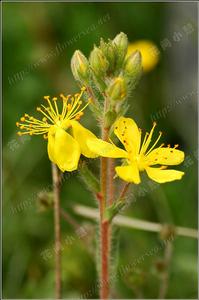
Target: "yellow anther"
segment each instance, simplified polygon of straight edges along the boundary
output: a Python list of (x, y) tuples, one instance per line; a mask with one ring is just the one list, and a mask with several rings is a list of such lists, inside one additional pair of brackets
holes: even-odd
[(20, 119), (22, 123), (23, 122), (25, 121), (25, 117), (21, 117)]
[(45, 101), (46, 100), (49, 100), (50, 96), (44, 96)]
[(48, 139), (48, 135), (44, 134), (43, 137), (44, 139)]
[(168, 144), (167, 147), (170, 148), (170, 144)]
[(52, 99), (53, 101), (57, 101), (57, 97), (53, 97)]
[(81, 86), (81, 91), (85, 91), (86, 89), (86, 87), (84, 85), (82, 88)]
[(175, 144), (174, 147), (174, 149), (179, 147), (179, 144)]
[(45, 118), (44, 116), (42, 119), (43, 122), (46, 122), (47, 120), (46, 116)]
[(19, 131), (18, 130), (17, 135), (21, 136), (23, 134)]
[(162, 170), (167, 169), (167, 166), (161, 166), (160, 169)]
[(77, 98), (80, 96), (79, 92), (78, 94), (77, 92), (74, 96)]
[(67, 105), (67, 109), (70, 110), (71, 110), (72, 106), (70, 103)]
[(19, 122), (16, 122), (16, 126), (19, 127)]
[(68, 97), (66, 97), (62, 94), (60, 94), (60, 98), (61, 97), (63, 101), (67, 101), (68, 99)]
[(39, 107), (36, 108), (37, 111), (41, 111), (41, 108)]
[(24, 129), (24, 126), (22, 125), (21, 124), (20, 129)]
[(158, 124), (154, 121), (153, 124), (154, 127)]

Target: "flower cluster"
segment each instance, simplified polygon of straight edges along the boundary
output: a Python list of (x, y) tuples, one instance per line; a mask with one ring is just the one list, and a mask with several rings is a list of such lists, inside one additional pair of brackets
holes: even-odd
[[(88, 59), (79, 50), (75, 51), (71, 61), (71, 66), (74, 77), (77, 81), (86, 86), (81, 89), (81, 92), (74, 95), (65, 96), (61, 93), (60, 98), (47, 96), (44, 97), (46, 104), (36, 109), (43, 116), (40, 120), (26, 114), (16, 124), (20, 129), (17, 135), (43, 135), (48, 141), (48, 153), (49, 159), (59, 167), (61, 171), (72, 171), (77, 169), (79, 160), (81, 154), (89, 158), (94, 158), (98, 156), (124, 159), (122, 165), (115, 168), (116, 174), (123, 180), (137, 184), (141, 183), (140, 174), (141, 171), (145, 171), (152, 180), (161, 183), (181, 179), (184, 173), (180, 171), (166, 169), (170, 165), (179, 165), (184, 159), (184, 152), (178, 150), (176, 145), (172, 148), (163, 144), (156, 148), (162, 134), (161, 132), (152, 145), (152, 138), (156, 124), (154, 123), (151, 131), (142, 138), (142, 133), (133, 119), (121, 117), (122, 113), (127, 107), (125, 100), (131, 88), (134, 88), (140, 78), (143, 68), (146, 72), (152, 69), (157, 63), (159, 58), (157, 47), (149, 41), (138, 41), (129, 45), (127, 37), (124, 33), (120, 33), (114, 39), (106, 42), (101, 38), (100, 45), (92, 50)], [(106, 104), (99, 102), (96, 96), (96, 101), (99, 105), (98, 107), (92, 104), (92, 109), (98, 109), (101, 118), (109, 133), (111, 128), (114, 128), (114, 132), (124, 147), (124, 150), (111, 143), (97, 138), (94, 134), (79, 123), (80, 118), (83, 116), (85, 109), (91, 101), (89, 94), (94, 84), (106, 99)], [(88, 97), (87, 103), (83, 104), (82, 97), (84, 91)], [(156, 56), (152, 56), (149, 49), (155, 49)], [(91, 94), (95, 96), (94, 90)]]

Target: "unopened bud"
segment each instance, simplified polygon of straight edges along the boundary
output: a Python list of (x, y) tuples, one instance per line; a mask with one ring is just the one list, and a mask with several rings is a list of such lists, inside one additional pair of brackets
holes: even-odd
[(125, 62), (124, 68), (124, 72), (127, 74), (125, 75), (134, 76), (139, 73), (141, 73), (142, 69), (142, 60), (141, 55), (139, 51), (136, 51), (129, 56), (128, 56)]
[(110, 41), (106, 43), (105, 43), (103, 39), (101, 39), (100, 43), (100, 47), (99, 47), (102, 51), (106, 58), (109, 64), (108, 71), (107, 71), (109, 74), (113, 72), (114, 72), (115, 67), (116, 63), (116, 46)]
[(124, 75), (130, 85), (131, 85), (134, 89), (140, 79), (142, 72), (142, 62), (141, 55), (139, 51), (136, 51), (128, 57), (126, 59), (124, 66)]
[(71, 60), (71, 67), (74, 78), (79, 81), (83, 83), (85, 83), (88, 81), (89, 77), (89, 63), (87, 59), (81, 51), (77, 50), (76, 50), (73, 55), (73, 56)]
[(106, 128), (110, 128), (111, 126), (115, 121), (117, 117), (117, 113), (114, 111), (110, 110), (106, 112), (105, 117), (105, 121), (104, 119), (105, 126)]
[(116, 101), (120, 100), (124, 100), (127, 94), (127, 88), (125, 80), (121, 77), (118, 77), (114, 79), (112, 83), (108, 88), (107, 90), (107, 94), (111, 99), (112, 100)]
[(121, 66), (121, 64), (122, 64), (127, 53), (128, 45), (128, 40), (127, 35), (122, 32), (116, 36), (113, 40), (113, 44), (116, 46), (118, 59), (117, 58), (118, 62), (117, 60), (117, 65)]
[(94, 48), (90, 55), (90, 59), (89, 59), (91, 67), (95, 74), (95, 75), (100, 76), (106, 75), (105, 74), (108, 68), (109, 64), (105, 56), (101, 50), (99, 48), (95, 47)]

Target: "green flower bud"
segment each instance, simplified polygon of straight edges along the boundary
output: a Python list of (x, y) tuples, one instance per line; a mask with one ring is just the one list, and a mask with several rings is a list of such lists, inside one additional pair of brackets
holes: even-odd
[(124, 60), (127, 53), (128, 45), (128, 40), (127, 35), (122, 32), (116, 36), (113, 40), (113, 44), (115, 45), (117, 50), (117, 54), (118, 58), (117, 59), (117, 64), (119, 68), (122, 64)]
[(106, 112), (105, 117), (105, 126), (106, 128), (110, 128), (111, 126), (115, 121), (117, 117), (117, 113), (115, 111), (111, 110), (110, 110)]
[(136, 51), (127, 57), (124, 66), (124, 76), (127, 80), (130, 85), (134, 88), (137, 84), (141, 76), (142, 72), (142, 60), (141, 55), (139, 51)]
[(127, 94), (127, 86), (124, 78), (120, 77), (116, 77), (108, 88), (107, 90), (107, 94), (113, 101), (124, 100)]
[(76, 50), (73, 55), (72, 59), (71, 60), (71, 67), (74, 78), (79, 81), (83, 83), (87, 83), (88, 82), (90, 70), (89, 69), (89, 63), (87, 59), (80, 50)]
[(90, 55), (89, 62), (90, 60), (90, 65), (96, 76), (104, 76), (109, 66), (109, 64), (106, 58), (101, 49), (94, 47), (94, 48)]
[(100, 43), (100, 47), (99, 47), (102, 51), (106, 58), (109, 64), (109, 69), (108, 67), (107, 73), (111, 73), (114, 72), (115, 67), (116, 63), (116, 46), (110, 41), (106, 43), (105, 43), (103, 39), (101, 39)]

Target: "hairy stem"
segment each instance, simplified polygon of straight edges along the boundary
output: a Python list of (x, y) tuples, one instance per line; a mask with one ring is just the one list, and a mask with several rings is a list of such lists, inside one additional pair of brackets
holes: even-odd
[(55, 242), (55, 298), (60, 300), (61, 296), (61, 239), (60, 218), (61, 214), (60, 205), (60, 182), (59, 171), (56, 165), (52, 163), (52, 175), (53, 183), (54, 203), (54, 222)]
[[(104, 157), (100, 157), (100, 182), (101, 188), (100, 211), (100, 241), (101, 245), (100, 249), (101, 263), (100, 286), (100, 299), (104, 299), (104, 300), (109, 298), (109, 245), (110, 247), (109, 238), (109, 224), (107, 221), (103, 220), (105, 211), (106, 210), (107, 200), (107, 186), (108, 180), (107, 182), (108, 176), (108, 159)], [(105, 127), (104, 123), (103, 121), (101, 128), (102, 135), (101, 133), (102, 140), (107, 141), (109, 133), (109, 129)], [(106, 106), (107, 104), (105, 100), (104, 109), (106, 112)]]
[(119, 198), (122, 202), (123, 201), (125, 200), (125, 196), (127, 192), (130, 185), (130, 182), (124, 184), (121, 192)]
[(109, 297), (109, 251), (109, 222), (107, 221), (102, 221), (101, 224), (101, 276), (101, 283), (100, 287), (101, 287), (100, 295), (100, 299), (108, 299)]
[(112, 205), (114, 200), (114, 196), (115, 188), (114, 183), (115, 167), (115, 159), (111, 158), (109, 158), (108, 161), (108, 204), (111, 205)]

